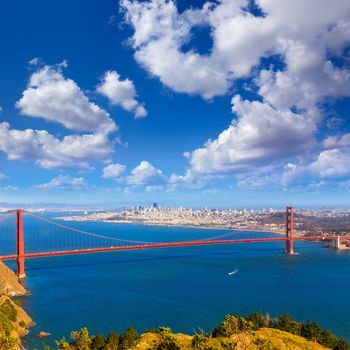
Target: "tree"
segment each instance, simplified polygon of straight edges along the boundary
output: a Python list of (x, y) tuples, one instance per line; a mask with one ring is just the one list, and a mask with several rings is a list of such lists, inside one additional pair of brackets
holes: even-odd
[(282, 315), (280, 316), (279, 317), (278, 315), (276, 328), (280, 329), (280, 330), (288, 332), (296, 335), (300, 335), (301, 334), (302, 324), (295, 321), (291, 316), (287, 315)]
[(191, 349), (196, 350), (218, 350), (218, 348), (216, 346), (209, 344), (209, 339), (210, 339), (207, 335), (200, 333), (202, 334), (197, 334), (193, 336), (191, 344)]
[(105, 339), (104, 339), (103, 335), (99, 334), (101, 335), (99, 335), (92, 337), (91, 341), (91, 345), (90, 346), (91, 350), (104, 350), (106, 345)]
[(321, 330), (320, 326), (315, 322), (311, 323), (312, 322), (308, 321), (306, 323), (302, 325), (300, 334), (307, 339), (314, 341), (318, 341), (319, 334)]
[(268, 326), (268, 325), (262, 313), (260, 312), (254, 312), (256, 313), (252, 313), (247, 316), (246, 319), (251, 322), (255, 330), (263, 327)]
[(166, 327), (159, 327), (159, 328), (156, 332), (158, 338), (154, 343), (150, 349), (151, 350), (180, 350), (181, 346), (179, 342), (175, 338), (173, 334), (171, 333), (171, 329)]
[(71, 337), (73, 340), (74, 341), (70, 344), (73, 345), (73, 349), (80, 350), (89, 350), (89, 349), (91, 342), (91, 338), (90, 340), (88, 329), (85, 327), (78, 331), (74, 331), (71, 333)]
[(118, 333), (114, 332), (110, 332), (107, 337), (106, 341), (106, 345), (105, 349), (108, 350), (118, 350), (119, 346), (120, 339), (120, 335)]
[(324, 329), (320, 330), (318, 335), (317, 336), (317, 341), (322, 345), (328, 348), (334, 348), (334, 347), (337, 343), (338, 340), (336, 336), (331, 332), (327, 330), (322, 330)]
[(219, 337), (221, 336), (226, 337), (230, 337), (233, 335), (238, 334), (241, 332), (251, 331), (251, 330), (255, 329), (253, 322), (252, 322), (246, 318), (227, 314), (229, 315), (226, 315), (224, 320), (218, 327), (214, 328), (213, 332), (212, 333), (213, 337)]
[[(56, 340), (55, 342), (58, 350), (70, 350), (74, 348), (70, 346), (69, 342), (66, 341), (65, 337), (64, 337), (60, 340)], [(51, 348), (49, 347), (45, 347), (45, 350), (51, 350)]]
[(334, 350), (349, 350), (350, 348), (349, 344), (342, 338), (339, 338), (337, 342), (333, 349)]
[(209, 340), (207, 336), (203, 334), (196, 334), (192, 339), (191, 345), (191, 349), (198, 350), (202, 350), (207, 348)]
[(127, 328), (121, 338), (120, 347), (124, 350), (134, 347), (137, 343), (139, 338), (138, 334), (135, 328), (134, 327), (130, 327), (128, 328)]
[(248, 332), (254, 330), (255, 328), (253, 323), (244, 317), (239, 317), (238, 320), (238, 327), (239, 331), (244, 332)]
[(231, 315), (227, 314), (225, 317), (224, 321), (220, 324), (217, 330), (217, 335), (215, 336), (219, 336), (221, 335), (226, 337), (230, 337), (235, 334), (239, 333), (239, 318), (235, 315)]

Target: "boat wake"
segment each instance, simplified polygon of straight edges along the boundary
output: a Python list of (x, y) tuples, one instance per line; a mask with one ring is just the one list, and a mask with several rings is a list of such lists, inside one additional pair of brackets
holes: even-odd
[(239, 268), (236, 268), (236, 269), (228, 273), (228, 275), (231, 275), (229, 276), (236, 274), (239, 270)]

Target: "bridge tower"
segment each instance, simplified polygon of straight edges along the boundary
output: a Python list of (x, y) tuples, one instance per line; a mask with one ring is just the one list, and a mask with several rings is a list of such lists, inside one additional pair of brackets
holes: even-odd
[(23, 221), (23, 211), (19, 209), (17, 210), (16, 211), (16, 243), (17, 265), (17, 274), (19, 278), (25, 278), (25, 267), (24, 246), (24, 242)]
[(293, 240), (293, 224), (294, 226), (293, 217), (293, 207), (287, 206), (286, 209), (286, 236), (285, 253), (289, 255), (293, 255), (294, 253)]

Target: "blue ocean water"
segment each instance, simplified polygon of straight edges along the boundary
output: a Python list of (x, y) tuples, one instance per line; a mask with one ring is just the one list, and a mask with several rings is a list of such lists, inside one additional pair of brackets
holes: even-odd
[[(160, 249), (32, 259), (26, 261), (26, 285), (32, 295), (21, 299), (24, 307), (36, 323), (25, 340), (28, 349), (41, 348), (41, 342), (36, 335), (40, 330), (51, 333), (46, 344), (84, 326), (88, 327), (93, 334), (102, 333), (106, 334), (111, 330), (120, 332), (132, 324), (141, 332), (146, 328), (154, 328), (164, 324), (177, 332), (193, 333), (199, 329), (210, 330), (222, 320), (226, 313), (246, 314), (250, 312), (261, 311), (270, 315), (289, 314), (299, 320), (315, 320), (338, 335), (350, 339), (350, 253), (332, 251), (321, 244), (300, 242), (295, 245), (299, 255), (289, 256), (282, 254), (283, 243), (258, 243)], [(214, 236), (226, 231), (200, 229), (87, 222), (70, 222), (69, 225), (92, 232), (102, 233), (121, 238), (149, 241), (164, 241), (197, 239)], [(237, 273), (231, 275), (227, 273), (237, 269)]]

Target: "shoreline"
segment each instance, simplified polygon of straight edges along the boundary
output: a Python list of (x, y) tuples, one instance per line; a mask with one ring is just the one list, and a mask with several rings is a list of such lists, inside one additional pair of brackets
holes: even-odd
[(262, 230), (246, 228), (225, 227), (217, 226), (212, 226), (204, 225), (206, 226), (194, 225), (178, 224), (152, 223), (137, 221), (132, 221), (110, 220), (104, 220), (82, 219), (71, 219), (71, 217), (55, 217), (51, 219), (58, 220), (69, 222), (87, 222), (108, 223), (134, 225), (152, 226), (159, 227), (167, 227), (190, 228), (198, 229), (213, 230), (234, 231), (251, 232), (263, 232), (276, 234), (280, 235), (284, 235), (284, 232), (267, 230)]
[[(152, 223), (137, 221), (133, 221), (129, 220), (127, 221), (115, 220), (81, 219), (84, 217), (79, 217), (79, 219), (73, 219), (69, 217), (54, 217), (53, 220), (61, 220), (67, 222), (71, 221), (74, 222), (87, 222), (98, 223), (136, 225), (144, 226), (165, 227), (190, 228), (194, 229), (213, 230), (231, 231), (245, 232), (266, 233), (275, 234), (281, 236), (285, 236), (285, 232), (281, 231), (264, 230), (244, 228), (225, 227), (217, 226), (206, 226), (179, 224)], [(326, 243), (318, 240), (310, 240), (310, 242), (317, 243)], [(350, 250), (350, 247), (344, 248), (337, 249), (341, 251), (346, 251)], [(296, 230), (294, 230), (295, 237), (298, 237), (299, 232)], [(325, 247), (332, 249), (336, 249), (331, 246), (326, 244)]]

